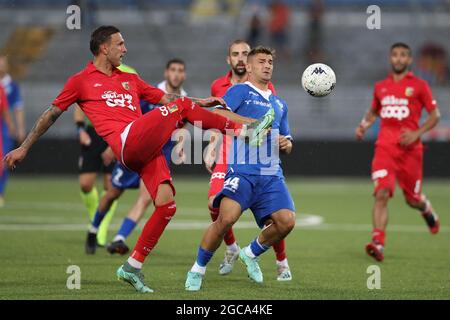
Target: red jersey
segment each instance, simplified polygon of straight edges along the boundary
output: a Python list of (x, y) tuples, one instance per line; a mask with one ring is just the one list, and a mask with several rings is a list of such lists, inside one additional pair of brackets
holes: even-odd
[[(437, 104), (433, 97), (427, 82), (415, 76), (412, 72), (408, 72), (404, 78), (397, 82), (394, 81), (391, 74), (385, 79), (375, 84), (372, 108), (381, 120), (381, 126), (376, 145), (391, 146), (399, 146), (399, 140), (402, 129), (417, 130), (420, 126), (419, 122), (424, 107), (428, 113), (437, 108)], [(419, 139), (409, 147), (422, 147), (422, 143)]]
[(63, 111), (67, 110), (70, 105), (77, 103), (92, 123), (96, 131), (111, 147), (116, 154), (120, 154), (121, 146), (121, 142), (120, 135), (126, 126), (140, 117), (142, 114), (139, 101), (144, 100), (156, 105), (165, 94), (162, 90), (153, 87), (144, 82), (138, 75), (121, 71), (114, 67), (111, 77), (107, 75), (95, 68), (92, 62), (89, 62), (85, 69), (70, 77), (66, 83), (63, 89), (53, 102), (53, 105), (59, 108)]
[[(217, 97), (223, 97), (228, 89), (233, 85), (231, 82), (232, 71), (230, 70), (228, 73), (223, 76), (218, 78), (212, 82), (211, 87), (211, 95)], [(270, 82), (269, 81), (268, 89), (270, 89), (275, 96), (276, 92), (274, 87), (272, 83)]]
[(6, 92), (2, 85), (0, 83), (0, 111), (1, 113), (6, 109), (8, 108), (8, 101), (7, 97)]

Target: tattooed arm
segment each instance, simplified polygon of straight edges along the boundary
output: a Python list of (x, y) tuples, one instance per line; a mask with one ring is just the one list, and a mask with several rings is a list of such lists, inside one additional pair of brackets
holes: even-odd
[(62, 110), (55, 106), (50, 106), (46, 111), (45, 110), (35, 123), (33, 127), (23, 142), (20, 147), (10, 152), (6, 155), (4, 160), (6, 164), (9, 169), (14, 169), (16, 163), (21, 162), (26, 156), (29, 150), (34, 143), (49, 129), (62, 113)]

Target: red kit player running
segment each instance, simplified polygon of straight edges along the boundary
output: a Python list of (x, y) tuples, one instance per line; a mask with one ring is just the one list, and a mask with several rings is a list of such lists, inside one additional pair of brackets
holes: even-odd
[[(420, 137), (438, 123), (440, 116), (438, 108), (427, 83), (408, 70), (413, 60), (409, 46), (403, 43), (397, 43), (391, 46), (390, 57), (392, 72), (385, 80), (375, 83), (374, 96), (372, 105), (355, 131), (357, 139), (362, 139), (366, 131), (374, 122), (377, 116), (381, 118), (381, 126), (372, 163), (372, 179), (375, 185), (374, 195), (375, 199), (373, 210), (373, 224), (372, 241), (366, 247), (367, 253), (379, 261), (383, 261), (384, 257), (385, 234), (388, 220), (388, 212), (387, 205), (389, 200), (393, 195), (397, 180), (409, 206), (420, 211), (428, 226), (431, 233), (436, 234), (439, 230), (439, 220), (429, 201), (422, 192), (422, 177), (423, 147)], [(421, 127), (419, 123), (423, 107), (429, 115)]]
[[(196, 121), (201, 122), (203, 129), (214, 128), (223, 133), (233, 131), (243, 134), (248, 128), (252, 129), (254, 125), (246, 126), (233, 122), (226, 118), (201, 108), (225, 103), (219, 98), (195, 99), (196, 103), (187, 98), (179, 98), (175, 95), (169, 94), (147, 84), (136, 74), (122, 72), (118, 69), (126, 52), (123, 38), (119, 30), (112, 26), (101, 26), (91, 34), (90, 48), (95, 60), (87, 65), (85, 69), (69, 78), (62, 91), (47, 110), (42, 114), (20, 147), (12, 151), (4, 159), (9, 168), (13, 169), (17, 163), (23, 160), (32, 146), (70, 105), (77, 103), (92, 123), (97, 133), (109, 144), (118, 160), (140, 175), (155, 204), (155, 210), (145, 225), (131, 256), (117, 271), (118, 278), (129, 283), (138, 291), (144, 293), (153, 291), (144, 284), (141, 268), (145, 259), (155, 246), (176, 210), (174, 198), (175, 192), (169, 170), (161, 150), (179, 124), (185, 121), (192, 123)], [(145, 100), (153, 104), (166, 104), (142, 116), (139, 100)], [(88, 234), (88, 239), (95, 236), (103, 216), (99, 213), (94, 218)], [(266, 128), (258, 128), (260, 121), (252, 134), (253, 139)]]
[[(248, 76), (246, 69), (247, 58), (250, 48), (249, 44), (242, 40), (236, 40), (230, 44), (228, 49), (227, 62), (231, 69), (227, 74), (213, 81), (211, 85), (211, 96), (223, 97), (228, 89), (235, 84), (247, 82)], [(216, 156), (215, 145), (218, 145), (219, 137), (215, 136), (211, 139), (210, 149), (205, 159), (207, 170), (211, 173), (210, 186), (208, 193), (208, 206), (212, 220), (215, 221), (219, 213), (219, 209), (212, 206), (214, 197), (222, 190), (225, 178), (228, 168), (226, 161), (227, 157), (227, 149), (230, 144), (230, 139), (224, 136), (216, 162)], [(224, 235), (224, 241), (227, 246), (224, 259), (219, 268), (219, 273), (223, 275), (229, 274), (232, 270), (235, 262), (238, 258), (240, 249), (236, 242), (232, 228)], [(289, 267), (285, 250), (285, 239), (272, 246), (276, 254), (277, 266), (277, 280), (282, 281), (288, 281), (292, 280), (292, 276)], [(275, 95), (276, 93), (273, 83), (269, 82), (269, 88)]]

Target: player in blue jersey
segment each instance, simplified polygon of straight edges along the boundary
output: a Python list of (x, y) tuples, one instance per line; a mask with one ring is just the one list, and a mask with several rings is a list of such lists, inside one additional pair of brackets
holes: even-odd
[[(22, 143), (25, 138), (26, 133), (25, 130), (25, 118), (22, 98), (19, 85), (11, 77), (8, 73), (8, 61), (6, 55), (0, 55), (0, 84), (5, 90), (8, 102), (10, 112), (12, 116), (15, 125), (18, 143)], [(9, 132), (8, 127), (5, 122), (5, 120), (2, 120), (1, 128), (3, 141), (2, 140), (3, 154), (6, 154), (14, 148), (14, 141)], [(0, 207), (4, 205), (4, 195), (7, 182), (9, 175), (9, 170), (5, 167), (0, 174)]]
[(219, 246), (225, 234), (239, 218), (245, 210), (250, 209), (258, 225), (263, 231), (246, 247), (240, 251), (239, 258), (246, 266), (249, 277), (257, 283), (263, 283), (263, 275), (258, 263), (258, 257), (276, 243), (287, 236), (295, 226), (295, 210), (293, 201), (285, 182), (280, 163), (278, 152), (290, 154), (292, 147), (292, 141), (287, 118), (288, 110), (286, 102), (275, 95), (267, 88), (272, 76), (274, 54), (272, 49), (264, 47), (258, 47), (251, 50), (248, 55), (247, 68), (249, 79), (243, 84), (237, 84), (230, 88), (223, 98), (226, 102), (230, 110), (219, 110), (215, 112), (226, 116), (235, 121), (239, 118), (256, 119), (271, 111), (274, 117), (271, 132), (266, 137), (262, 136), (256, 144), (247, 144), (241, 140), (235, 138), (228, 154), (228, 168), (223, 189), (214, 199), (214, 206), (219, 208), (219, 218), (209, 226), (204, 235), (199, 248), (197, 258), (193, 266), (187, 275), (185, 287), (189, 291), (199, 291), (206, 271), (206, 266)]
[[(113, 240), (106, 248), (108, 252), (112, 254), (117, 253), (123, 255), (127, 253), (129, 249), (125, 242), (126, 238), (130, 235), (152, 201), (151, 197), (142, 182), (138, 174), (128, 169), (119, 162), (116, 162), (112, 172), (112, 188), (101, 198), (98, 209), (101, 212), (106, 212), (113, 202), (120, 197), (126, 189), (139, 189), (139, 195), (135, 203), (126, 216)], [(177, 94), (181, 96), (188, 96), (182, 86), (186, 78), (185, 67), (185, 63), (180, 59), (171, 59), (166, 64), (164, 75), (165, 80), (159, 83), (157, 87), (167, 93)], [(168, 164), (171, 164), (171, 154), (175, 144), (171, 139), (163, 146), (163, 152)], [(159, 106), (153, 105), (141, 100), (140, 104), (143, 115)], [(87, 244), (87, 249), (91, 252), (95, 252), (95, 245), (93, 241)]]

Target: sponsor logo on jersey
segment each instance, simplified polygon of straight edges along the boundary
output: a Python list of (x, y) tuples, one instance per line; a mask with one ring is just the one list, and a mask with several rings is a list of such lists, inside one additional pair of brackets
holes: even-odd
[(92, 86), (95, 87), (100, 87), (103, 85), (100, 83), (96, 83)]
[(174, 105), (169, 105), (168, 107), (168, 111), (171, 113), (178, 111), (178, 107), (177, 104), (172, 104)]
[(258, 100), (246, 100), (244, 101), (247, 105), (252, 104), (262, 106), (269, 108), (271, 107), (271, 104), (268, 102), (266, 102)]
[(384, 97), (381, 101), (382, 108), (380, 112), (380, 117), (384, 119), (388, 119), (392, 118), (396, 119), (400, 121), (406, 118), (410, 115), (410, 111), (408, 105), (410, 100), (403, 98), (398, 98), (392, 95)]
[(114, 91), (105, 91), (101, 96), (109, 107), (125, 107), (135, 112), (136, 108), (132, 103), (133, 98), (131, 94), (128, 94), (118, 93)]
[(374, 171), (372, 174), (372, 180), (375, 180), (386, 177), (388, 175), (388, 171), (386, 169), (382, 169), (380, 170)]

